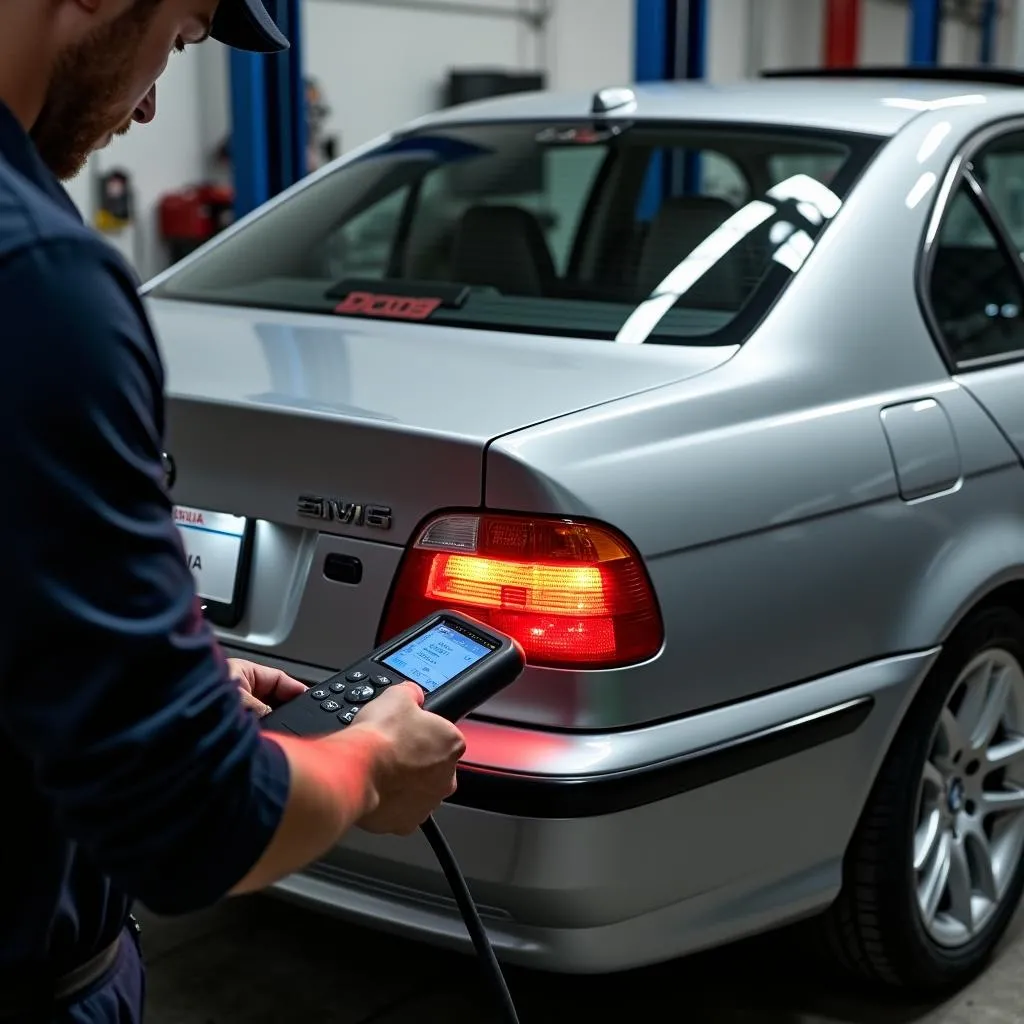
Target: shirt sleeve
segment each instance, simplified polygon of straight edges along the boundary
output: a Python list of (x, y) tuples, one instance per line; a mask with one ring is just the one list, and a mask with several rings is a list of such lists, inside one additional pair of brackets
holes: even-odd
[(228, 892), (257, 861), (280, 823), (289, 790), (288, 764), (279, 746), (260, 733), (255, 716), (243, 709), (225, 660), (201, 614), (164, 483), (162, 465), (162, 367), (138, 297), (112, 255), (86, 239), (46, 243), (0, 264), (0, 461), (7, 475), (0, 507), (0, 528), (12, 569), (0, 637), (0, 726), (33, 764), (38, 784), (59, 825), (124, 892), (161, 914), (185, 913), (211, 904)]

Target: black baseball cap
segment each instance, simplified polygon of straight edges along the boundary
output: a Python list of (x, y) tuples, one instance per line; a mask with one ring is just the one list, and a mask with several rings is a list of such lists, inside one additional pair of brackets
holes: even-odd
[(289, 41), (281, 32), (260, 0), (220, 0), (213, 18), (210, 37), (232, 48), (250, 52), (269, 53), (279, 52), (289, 48)]

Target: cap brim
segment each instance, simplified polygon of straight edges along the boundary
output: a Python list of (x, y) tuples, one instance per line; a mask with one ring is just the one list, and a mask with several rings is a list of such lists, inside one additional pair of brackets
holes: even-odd
[(221, 0), (216, 10), (211, 27), (211, 37), (232, 48), (249, 52), (268, 53), (280, 52), (289, 48), (289, 41), (280, 31), (260, 0)]

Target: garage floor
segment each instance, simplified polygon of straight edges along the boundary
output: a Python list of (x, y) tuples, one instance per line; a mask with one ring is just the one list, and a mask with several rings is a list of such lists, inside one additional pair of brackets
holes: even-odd
[[(484, 1024), (495, 1021), (473, 960), (354, 928), (265, 897), (234, 901), (197, 917), (172, 921), (142, 917), (150, 971), (148, 1024)], [(583, 1024), (588, 1018), (611, 1019), (617, 1010), (629, 1024), (658, 1020), (679, 1024), (1000, 1024), (1024, 1021), (1024, 929), (1019, 922), (985, 977), (944, 1007), (882, 1007), (843, 991), (837, 981), (810, 981), (808, 966), (792, 941), (777, 937), (698, 957), (679, 964), (612, 978), (562, 979), (515, 972), (508, 977), (524, 1024)]]

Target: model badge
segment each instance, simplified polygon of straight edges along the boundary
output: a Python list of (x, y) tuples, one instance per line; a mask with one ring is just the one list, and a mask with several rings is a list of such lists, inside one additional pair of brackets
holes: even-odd
[(298, 498), (297, 512), (300, 517), (333, 522), (345, 525), (362, 526), (385, 530), (390, 529), (392, 524), (392, 509), (381, 505), (360, 503), (314, 495), (302, 495)]

